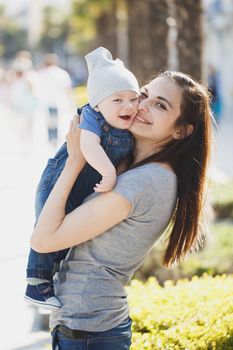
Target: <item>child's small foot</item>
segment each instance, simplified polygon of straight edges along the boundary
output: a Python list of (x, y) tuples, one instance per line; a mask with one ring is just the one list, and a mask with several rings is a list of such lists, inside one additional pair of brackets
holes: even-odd
[(36, 285), (32, 285), (28, 284), (26, 290), (25, 297), (24, 295), (25, 301), (26, 301), (34, 305), (43, 307), (44, 308), (52, 310), (56, 310), (60, 308), (62, 306), (60, 302), (54, 294), (54, 291), (52, 283), (48, 282), (47, 282)]

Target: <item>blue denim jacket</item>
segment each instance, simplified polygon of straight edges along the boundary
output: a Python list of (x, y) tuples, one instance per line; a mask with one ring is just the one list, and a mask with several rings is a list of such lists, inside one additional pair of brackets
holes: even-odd
[[(107, 123), (101, 113), (94, 111), (89, 105), (85, 105), (82, 109), (82, 113), (89, 112), (87, 113), (92, 113), (92, 117), (96, 119), (101, 131), (101, 144), (112, 163), (116, 166), (127, 156), (133, 151), (134, 141), (132, 134), (127, 130), (116, 129)], [(68, 155), (66, 143), (64, 143), (55, 155), (54, 157), (49, 159), (46, 167), (43, 172), (37, 188), (35, 204), (36, 214), (36, 219), (38, 218), (41, 211), (65, 164)], [(87, 163), (80, 173), (74, 184), (67, 201), (66, 208), (66, 214), (73, 210), (78, 206), (81, 205), (85, 198), (92, 193), (96, 183), (100, 182), (101, 176), (98, 172)], [(43, 254), (39, 254), (31, 249), (28, 262), (27, 271), (27, 277), (32, 277), (48, 279), (53, 276), (49, 273), (53, 268), (54, 261), (58, 263), (62, 258), (64, 258), (68, 250), (61, 251), (60, 254), (53, 253)], [(79, 109), (77, 113), (81, 113)], [(86, 126), (82, 127), (86, 129)]]

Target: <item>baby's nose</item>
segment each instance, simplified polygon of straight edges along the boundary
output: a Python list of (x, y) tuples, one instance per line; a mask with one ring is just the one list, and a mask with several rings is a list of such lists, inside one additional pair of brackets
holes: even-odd
[(125, 104), (124, 108), (127, 109), (131, 109), (133, 105), (132, 106), (132, 102), (129, 102)]

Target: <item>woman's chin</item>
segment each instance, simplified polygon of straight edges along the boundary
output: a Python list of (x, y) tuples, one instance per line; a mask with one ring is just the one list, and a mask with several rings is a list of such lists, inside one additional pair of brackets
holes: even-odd
[(146, 124), (140, 121), (135, 118), (134, 119), (132, 122), (131, 126), (129, 127), (129, 131), (133, 132), (135, 129), (135, 131), (140, 129), (142, 126), (142, 125), (146, 125)]

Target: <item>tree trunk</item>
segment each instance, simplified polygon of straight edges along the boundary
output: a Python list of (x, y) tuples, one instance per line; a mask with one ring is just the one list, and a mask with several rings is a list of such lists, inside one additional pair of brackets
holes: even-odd
[(185, 73), (189, 74), (198, 80), (201, 80), (202, 76), (202, 69), (203, 49), (202, 14), (202, 0), (175, 0), (176, 10), (176, 18), (178, 34), (177, 39), (177, 45), (179, 66), (179, 70)]
[(166, 20), (168, 16), (168, 8), (166, 0), (146, 0), (142, 1), (134, 0), (126, 0), (128, 7), (128, 20), (129, 42), (129, 63), (130, 69), (134, 72), (138, 79), (140, 84), (144, 83), (156, 72), (163, 70), (167, 68), (167, 63), (168, 51), (167, 44), (168, 26)]
[(97, 37), (95, 42), (96, 46), (103, 46), (107, 48), (112, 54), (115, 58), (117, 55), (117, 21), (116, 4), (116, 0), (112, 0), (112, 4), (108, 9), (101, 13), (99, 17), (96, 21), (96, 25)]

